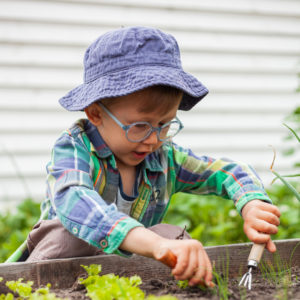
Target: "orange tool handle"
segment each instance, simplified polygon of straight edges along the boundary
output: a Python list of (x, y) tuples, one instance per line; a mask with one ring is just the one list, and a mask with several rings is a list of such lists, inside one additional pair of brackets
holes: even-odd
[(175, 266), (177, 262), (177, 258), (172, 251), (166, 248), (162, 249), (161, 249), (156, 258), (156, 259), (169, 267), (173, 269)]

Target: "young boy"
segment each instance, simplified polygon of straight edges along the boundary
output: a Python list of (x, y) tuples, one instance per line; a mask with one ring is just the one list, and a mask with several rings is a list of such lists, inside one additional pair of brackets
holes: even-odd
[(178, 192), (201, 194), (215, 194), (232, 199), (244, 219), (244, 230), (249, 239), (256, 243), (266, 243), (267, 250), (274, 252), (276, 248), (269, 235), (277, 232), (280, 213), (267, 196), (260, 181), (253, 170), (245, 164), (240, 164), (227, 160), (217, 160), (204, 156), (200, 157), (172, 143), (172, 138), (184, 127), (176, 115), (178, 109), (189, 110), (208, 93), (207, 89), (195, 78), (182, 70), (178, 45), (172, 36), (154, 28), (134, 27), (112, 31), (101, 36), (87, 49), (84, 59), (84, 83), (60, 99), (60, 104), (69, 111), (85, 111), (87, 118), (78, 121), (57, 140), (52, 152), (52, 159), (47, 168), (48, 197), (42, 206), (42, 221), (38, 223), (28, 237), (27, 246), (30, 254), (28, 261), (53, 258), (95, 255), (101, 252), (126, 254), (134, 253), (156, 259), (161, 249), (169, 249), (176, 255), (177, 263), (172, 272), (176, 279), (188, 279), (190, 285), (203, 283), (210, 287), (212, 279), (212, 269), (210, 261), (201, 243), (192, 239), (169, 239), (170, 235), (163, 234), (158, 226), (150, 227), (161, 222), (167, 210), (171, 196)]

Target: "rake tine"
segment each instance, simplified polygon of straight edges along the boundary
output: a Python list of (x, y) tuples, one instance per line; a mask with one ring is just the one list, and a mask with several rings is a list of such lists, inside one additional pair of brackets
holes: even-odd
[(252, 280), (252, 273), (250, 272), (248, 280), (249, 280), (248, 286), (248, 290), (251, 290)]
[(246, 281), (245, 279), (244, 287), (247, 287), (248, 282), (249, 278), (247, 273)]
[(245, 284), (243, 283), (245, 282), (247, 275), (247, 273), (245, 273), (239, 283), (239, 285)]

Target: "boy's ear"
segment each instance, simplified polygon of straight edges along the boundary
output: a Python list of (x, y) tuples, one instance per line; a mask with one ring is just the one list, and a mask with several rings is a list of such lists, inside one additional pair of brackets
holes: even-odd
[(88, 107), (84, 109), (86, 115), (89, 120), (94, 126), (98, 126), (101, 125), (102, 121), (101, 114), (101, 109), (97, 103), (92, 103), (92, 104), (88, 106)]

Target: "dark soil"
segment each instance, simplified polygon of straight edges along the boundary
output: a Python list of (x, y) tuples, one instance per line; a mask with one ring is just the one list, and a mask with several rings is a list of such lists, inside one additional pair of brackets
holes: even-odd
[[(279, 278), (279, 276), (268, 279), (262, 277), (260, 273), (254, 272), (253, 277), (252, 289), (250, 291), (245, 288), (238, 285), (239, 279), (230, 279), (228, 283), (228, 289), (222, 296), (222, 291), (216, 287), (213, 289), (203, 289), (196, 287), (188, 287), (184, 289), (178, 287), (175, 281), (163, 281), (156, 279), (152, 279), (144, 282), (140, 287), (147, 295), (152, 294), (158, 296), (170, 294), (180, 299), (198, 299), (202, 300), (209, 299), (215, 300), (220, 299), (241, 299), (245, 300), (252, 299), (258, 300), (289, 299), (300, 299), (300, 267), (293, 267), (290, 274), (287, 272)], [(65, 290), (51, 290), (59, 297), (73, 299), (90, 299), (84, 294), (86, 293), (85, 289), (82, 285), (75, 283), (72, 288)], [(275, 284), (274, 280), (276, 279), (279, 283)]]

